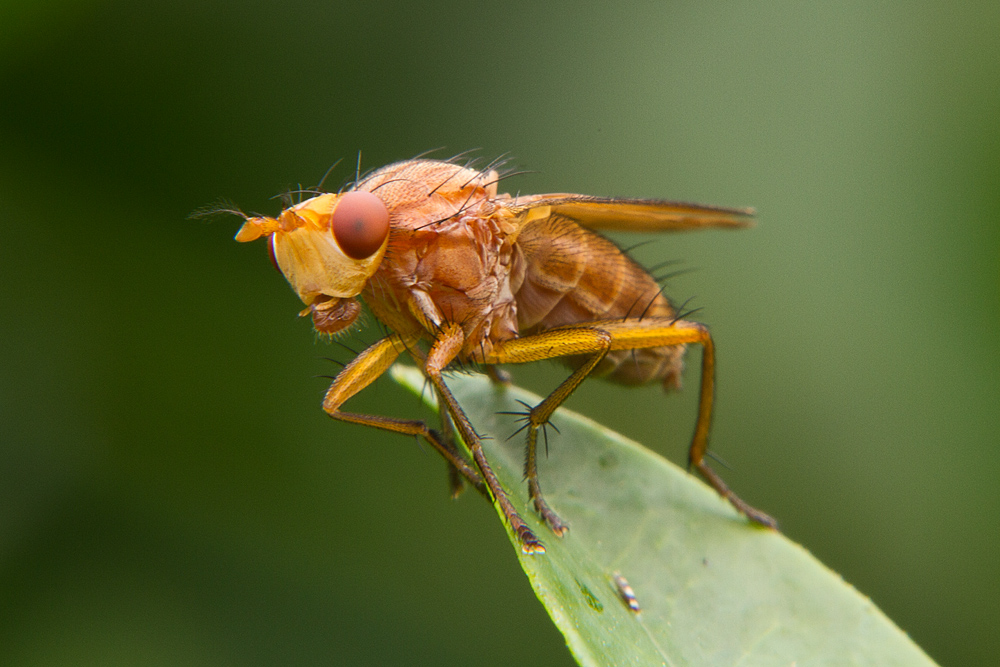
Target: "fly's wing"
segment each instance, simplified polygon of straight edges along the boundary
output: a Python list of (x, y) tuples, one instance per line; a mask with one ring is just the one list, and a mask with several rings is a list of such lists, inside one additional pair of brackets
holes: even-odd
[(522, 225), (555, 215), (571, 219), (585, 228), (604, 230), (644, 232), (692, 230), (709, 227), (739, 228), (751, 225), (755, 211), (751, 208), (740, 209), (709, 206), (697, 204), (651, 199), (606, 198), (571, 194), (546, 194), (518, 198), (510, 208), (518, 214)]
[[(516, 245), (518, 253), (511, 281), (518, 307), (517, 314), (520, 331), (527, 333), (584, 322), (606, 319), (623, 320), (633, 317), (675, 317), (675, 312), (655, 278), (609, 240), (598, 234), (596, 230), (620, 230), (638, 232), (689, 230), (711, 227), (740, 228), (751, 224), (753, 209), (733, 209), (659, 200), (606, 198), (568, 194), (546, 194), (516, 198), (505, 204), (517, 226)], [(680, 371), (680, 348), (668, 346), (637, 354), (630, 365), (606, 371), (617, 382), (635, 383), (659, 379), (675, 387)], [(612, 366), (619, 361), (610, 354)]]
[[(655, 278), (608, 239), (592, 228), (657, 231), (668, 229), (688, 229), (709, 225), (737, 226), (746, 224), (746, 212), (722, 211), (648, 200), (617, 200), (571, 196), (550, 196), (528, 203), (517, 213), (520, 226), (511, 273), (511, 288), (516, 300), (519, 331), (524, 335), (559, 327), (603, 320), (627, 321), (653, 317), (669, 321), (676, 313)], [(616, 382), (634, 385), (658, 380), (671, 387), (678, 387), (683, 347), (667, 346), (642, 350), (610, 351), (594, 372)], [(587, 361), (587, 356), (575, 356), (564, 360), (574, 369)]]

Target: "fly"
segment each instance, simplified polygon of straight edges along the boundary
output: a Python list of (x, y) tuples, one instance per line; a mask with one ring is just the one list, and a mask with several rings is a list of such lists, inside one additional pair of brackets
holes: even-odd
[[(276, 218), (246, 215), (236, 241), (267, 239), (273, 260), (303, 302), (317, 332), (334, 334), (350, 327), (360, 314), (359, 296), (391, 333), (361, 352), (334, 379), (324, 398), (323, 409), (336, 420), (422, 437), (446, 459), (456, 494), (464, 481), (495, 500), (526, 553), (544, 553), (544, 546), (523, 520), (499, 482), (484, 453), (479, 436), (441, 374), (456, 361), (483, 365), (496, 383), (506, 379), (496, 366), (560, 358), (573, 372), (541, 402), (524, 413), (526, 437), (525, 474), (533, 506), (553, 532), (562, 537), (568, 527), (546, 502), (537, 476), (537, 432), (583, 380), (592, 374), (627, 386), (657, 382), (668, 389), (679, 388), (686, 345), (697, 344), (703, 347), (699, 406), (688, 462), (713, 488), (754, 523), (774, 528), (775, 520), (740, 499), (705, 462), (713, 402), (715, 361), (713, 339), (704, 325), (683, 319), (664, 295), (656, 279), (595, 230), (658, 231), (745, 227), (754, 211), (648, 199), (619, 199), (570, 194), (513, 195), (498, 193), (499, 171), (489, 167), (481, 171), (447, 161), (415, 159), (382, 167), (338, 193), (314, 192), (315, 196), (285, 208)], [(378, 378), (405, 352), (416, 361), (438, 395), (445, 428), (438, 432), (421, 421), (343, 411), (343, 404)], [(449, 434), (456, 428), (471, 454), (471, 460), (457, 448)]]

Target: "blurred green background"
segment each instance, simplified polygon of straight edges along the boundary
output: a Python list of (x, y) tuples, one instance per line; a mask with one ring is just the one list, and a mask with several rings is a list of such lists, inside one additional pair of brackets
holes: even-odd
[[(411, 440), (332, 423), (318, 407), (332, 363), (350, 353), (315, 340), (291, 290), (269, 265), (263, 244), (234, 244), (238, 219), (190, 222), (187, 213), (224, 195), (247, 210), (277, 213), (273, 195), (300, 182), (311, 186), (341, 157), (330, 186), (352, 177), (358, 150), (367, 169), (445, 145), (440, 157), (475, 147), (488, 159), (509, 151), (518, 167), (539, 172), (505, 182), (511, 190), (662, 197), (759, 208), (756, 229), (662, 237), (634, 253), (647, 264), (678, 258), (695, 271), (670, 281), (670, 296), (695, 306), (718, 340), (720, 386), (713, 447), (733, 468), (724, 476), (747, 500), (779, 518), (785, 531), (870, 597), (942, 665), (995, 665), (1000, 654), (1000, 525), (998, 419), (1000, 408), (1000, 3), (895, 2), (806, 6), (799, 3), (525, 3), (59, 2), (6, 2), (0, 6), (0, 603), (0, 663), (15, 665), (572, 664), (568, 653), (533, 595), (488, 504), (471, 494), (450, 503), (441, 460)], [(694, 418), (695, 363), (684, 394), (665, 398), (657, 388), (628, 390), (595, 381), (570, 400), (575, 408), (683, 463)], [(357, 410), (419, 416), (417, 400), (384, 379), (350, 405)], [(566, 373), (555, 365), (513, 369), (518, 381), (538, 391), (553, 387)], [(374, 327), (346, 344), (358, 347), (378, 334)]]

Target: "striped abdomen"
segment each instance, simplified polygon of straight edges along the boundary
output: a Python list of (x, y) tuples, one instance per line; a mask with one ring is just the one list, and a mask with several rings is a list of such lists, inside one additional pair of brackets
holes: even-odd
[[(554, 215), (526, 226), (518, 236), (512, 282), (517, 305), (518, 323), (521, 336), (556, 327), (600, 320), (623, 320), (656, 317), (675, 317), (675, 311), (653, 278), (609, 240), (585, 229), (569, 219)], [(679, 387), (684, 345), (610, 352), (593, 374), (623, 384), (643, 384), (659, 380), (668, 388)], [(585, 358), (569, 357), (563, 361), (574, 368), (582, 364)]]

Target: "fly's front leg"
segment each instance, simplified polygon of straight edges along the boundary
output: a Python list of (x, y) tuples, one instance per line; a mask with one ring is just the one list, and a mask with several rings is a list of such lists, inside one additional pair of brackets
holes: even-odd
[[(447, 409), (440, 409), (444, 402), (439, 393), (435, 388), (435, 394), (438, 400), (438, 412), (441, 423), (440, 436), (449, 448), (457, 453), (459, 449), (455, 446), (454, 427)], [(457, 499), (464, 489), (464, 479), (461, 472), (449, 461), (447, 467), (448, 483), (451, 499)], [(408, 350), (413, 358), (418, 362), (422, 369), (426, 364), (426, 356), (418, 347), (412, 346)], [(481, 493), (485, 487), (479, 487)]]
[(469, 449), (486, 485), (518, 539), (524, 553), (544, 553), (544, 547), (517, 512), (488, 462), (481, 445), (480, 437), (475, 431), (465, 413), (443, 381), (441, 373), (458, 354), (464, 344), (464, 333), (459, 325), (452, 323), (447, 323), (441, 326), (439, 335), (427, 356), (424, 372), (434, 385), (455, 426)]
[(433, 446), (462, 477), (468, 481), (482, 493), (487, 493), (482, 477), (467, 461), (450, 440), (430, 428), (422, 421), (345, 412), (340, 409), (342, 404), (369, 385), (386, 371), (408, 346), (396, 333), (377, 342), (362, 352), (338, 374), (325, 395), (323, 408), (332, 418), (345, 422), (370, 426), (392, 432), (422, 437)]

